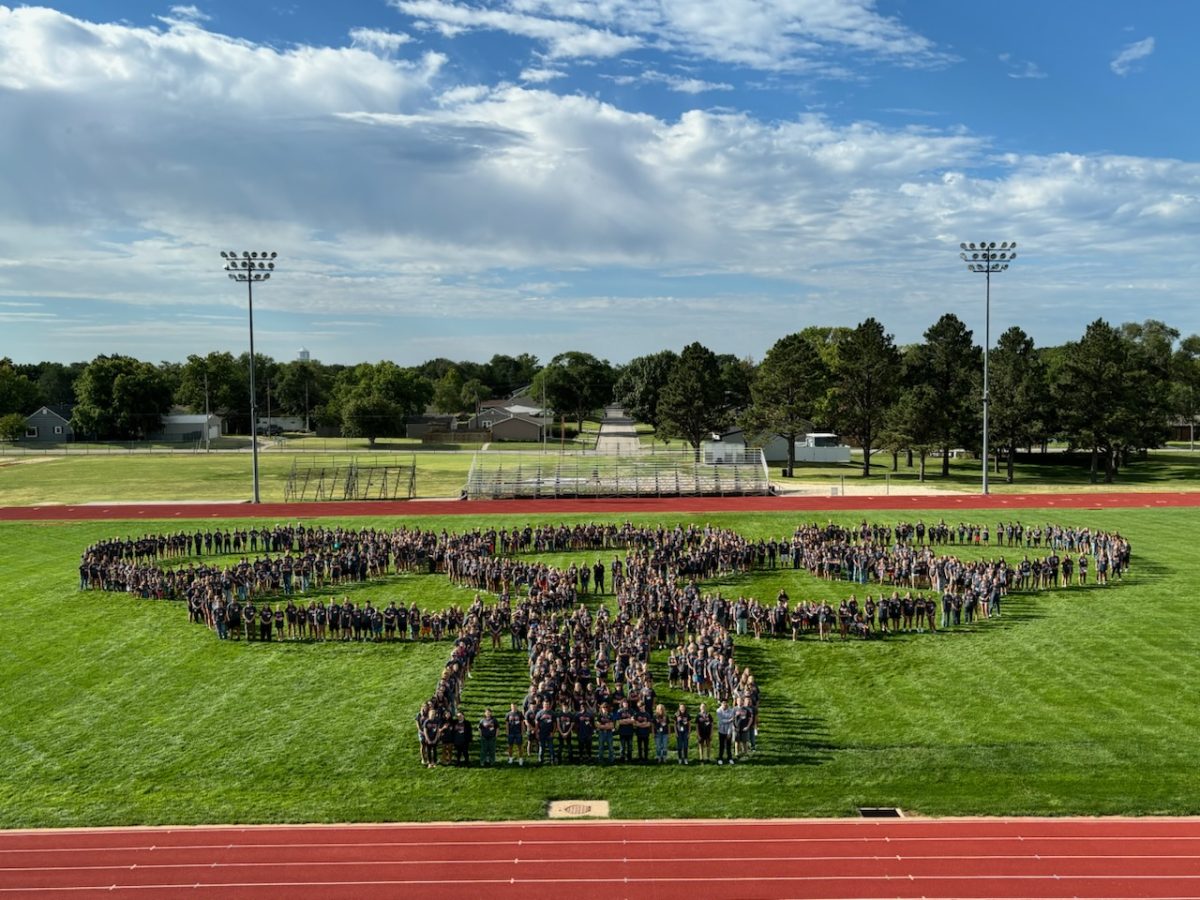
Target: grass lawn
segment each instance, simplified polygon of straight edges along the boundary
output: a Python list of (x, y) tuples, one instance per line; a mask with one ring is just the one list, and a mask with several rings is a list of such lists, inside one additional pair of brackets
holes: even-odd
[[(248, 499), (252, 493), (250, 453), (168, 456), (158, 455), (42, 457), (32, 461), (0, 457), (0, 505), (13, 506), (47, 503), (73, 504), (101, 500), (225, 500)], [(415, 452), (417, 469), (416, 490), (418, 497), (456, 497), (465, 483), (474, 453), (432, 452)], [(274, 451), (260, 454), (260, 491), (263, 502), (283, 501), (286, 483), (295, 459), (302, 465), (317, 458), (309, 454), (288, 454)], [(361, 461), (365, 454), (330, 454), (346, 461), (356, 457)], [(410, 454), (405, 453), (396, 458), (407, 463)]]
[[(1002, 619), (946, 632), (850, 643), (739, 639), (738, 659), (751, 666), (764, 690), (760, 752), (738, 767), (579, 767), (427, 771), (418, 764), (412, 716), (432, 689), (449, 644), (342, 645), (222, 643), (188, 621), (181, 605), (75, 590), (80, 549), (98, 538), (178, 527), (178, 522), (0, 524), (0, 565), (5, 585), (0, 676), (8, 702), (0, 709), (0, 827), (146, 823), (356, 821), (540, 818), (550, 798), (608, 798), (617, 817), (849, 815), (858, 805), (896, 805), (925, 814), (1194, 814), (1200, 812), (1200, 706), (1193, 701), (1200, 674), (1200, 638), (1193, 622), (1193, 546), (1200, 510), (1173, 510), (1022, 512), (1023, 522), (1080, 523), (1126, 533), (1134, 545), (1134, 569), (1122, 585), (1010, 597)], [(520, 698), (523, 654), (484, 650), (463, 702), (470, 714)], [(790, 571), (761, 572), (709, 587), (771, 599), (782, 586), (794, 597), (845, 596), (850, 585), (822, 582)], [(408, 576), (360, 589), (357, 595), (437, 606), (471, 599), (438, 576)], [(783, 536), (800, 520), (795, 514), (706, 515), (705, 519), (754, 536)], [(418, 520), (423, 528), (462, 530), (486, 523), (449, 517)], [(666, 686), (661, 653), (652, 662), (661, 688)], [(699, 699), (664, 690), (664, 702)], [(393, 528), (397, 519), (353, 521)], [(859, 515), (811, 516), (857, 522)], [(526, 515), (494, 521), (525, 525)], [(999, 513), (971, 518), (994, 525)]]
[[(1106, 485), (1102, 479), (1095, 485), (1091, 484), (1086, 462), (1024, 463), (1016, 464), (1013, 484), (1005, 483), (1006, 467), (1002, 465), (999, 473), (993, 471), (989, 479), (989, 488), (994, 493), (1063, 492), (1121, 490), (1200, 490), (1200, 455), (1174, 451), (1151, 451), (1145, 459), (1135, 459), (1120, 471), (1112, 484)], [(914, 465), (909, 467), (903, 454), (899, 458), (899, 469), (893, 473), (891, 454), (873, 455), (870, 478), (862, 478), (861, 453), (851, 463), (839, 465), (812, 463), (797, 463), (793, 479), (784, 477), (779, 463), (770, 466), (771, 480), (780, 484), (805, 483), (839, 484), (844, 477), (847, 486), (873, 484), (881, 494), (888, 483), (910, 485), (919, 483), (919, 460), (914, 457)], [(925, 484), (932, 487), (976, 492), (980, 486), (982, 473), (980, 460), (952, 459), (948, 478), (941, 475), (941, 458), (927, 459)]]

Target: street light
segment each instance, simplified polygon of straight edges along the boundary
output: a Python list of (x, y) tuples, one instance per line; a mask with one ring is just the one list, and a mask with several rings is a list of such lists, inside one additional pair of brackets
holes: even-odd
[(243, 251), (240, 255), (234, 251), (221, 251), (221, 257), (225, 262), (224, 269), (231, 280), (246, 283), (248, 294), (250, 356), (250, 412), (252, 447), (253, 503), (260, 504), (259, 470), (256, 413), (255, 361), (254, 347), (252, 283), (268, 281), (275, 267), (276, 252), (258, 251)]
[(992, 274), (1005, 271), (1016, 258), (1016, 242), (997, 242), (960, 243), (960, 258), (965, 261), (969, 271), (986, 274), (984, 369), (983, 377), (983, 452), (982, 494), (987, 495), (989, 490), (989, 385), (990, 317), (990, 278)]

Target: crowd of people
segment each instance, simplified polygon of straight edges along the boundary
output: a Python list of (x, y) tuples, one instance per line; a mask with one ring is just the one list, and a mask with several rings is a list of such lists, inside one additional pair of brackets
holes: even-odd
[[(1050, 589), (1120, 577), (1130, 567), (1131, 545), (1121, 534), (1053, 525), (910, 523), (862, 523), (857, 526), (803, 524), (784, 538), (755, 540), (709, 525), (578, 524), (453, 532), (401, 527), (392, 530), (295, 525), (194, 531), (107, 540), (86, 549), (79, 566), (80, 589), (123, 591), (147, 598), (183, 600), (192, 620), (231, 640), (385, 641), (451, 639), (451, 651), (432, 694), (415, 719), (423, 761), (429, 766), (450, 762), (469, 764), (477, 736), (480, 763), (493, 765), (502, 733), (510, 765), (535, 757), (542, 763), (666, 761), (673, 734), (676, 761), (688, 765), (694, 738), (698, 761), (710, 761), (712, 732), (718, 735), (717, 763), (728, 764), (756, 748), (760, 694), (752, 672), (735, 661), (736, 636), (861, 640), (904, 632), (931, 632), (998, 615), (1009, 591)], [(460, 707), (463, 688), (485, 640), (494, 649), (508, 646), (527, 654), (529, 681), (523, 696), (500, 719), (490, 710), (473, 723)], [(476, 595), (468, 608), (422, 609), (417, 603), (355, 604), (346, 597), (320, 600), (309, 593), (407, 572), (439, 574)], [(701, 590), (702, 582), (738, 572), (775, 568), (802, 570), (822, 579), (848, 581), (864, 590), (838, 602), (795, 600), (781, 590), (773, 603)], [(694, 714), (685, 702), (670, 712), (658, 700), (649, 654), (666, 649), (668, 684), (699, 698)], [(596, 553), (595, 560), (557, 568), (535, 558), (537, 553)], [(970, 547), (1001, 551), (992, 559), (954, 551)], [(1007, 548), (1022, 552), (1021, 559), (1005, 559)], [(610, 595), (612, 605), (584, 601)]]
[[(711, 713), (705, 700), (693, 717), (683, 703), (670, 716), (658, 698), (649, 653), (660, 646), (650, 617), (631, 617), (629, 598), (618, 595), (619, 610), (615, 615), (603, 604), (593, 611), (583, 602), (572, 608), (551, 593), (536, 600), (503, 598), (487, 606), (477, 594), (433, 693), (415, 718), (423, 763), (430, 768), (441, 764), (469, 765), (476, 731), (480, 764), (494, 766), (501, 729), (506, 740), (508, 764), (523, 765), (528, 757), (547, 765), (566, 763), (666, 762), (673, 733), (677, 763), (690, 764), (691, 736), (694, 730), (698, 760), (710, 761), (713, 730), (718, 734), (718, 764), (733, 763), (736, 755), (753, 752), (757, 741), (760, 690), (749, 668), (734, 663), (734, 642), (727, 629), (711, 621), (704, 623), (691, 644), (714, 662), (681, 688), (714, 700)], [(527, 624), (514, 633), (514, 647), (525, 651), (530, 681), (521, 700), (512, 702), (501, 723), (490, 708), (473, 727), (460, 707), (462, 692), (484, 635), (520, 618)]]

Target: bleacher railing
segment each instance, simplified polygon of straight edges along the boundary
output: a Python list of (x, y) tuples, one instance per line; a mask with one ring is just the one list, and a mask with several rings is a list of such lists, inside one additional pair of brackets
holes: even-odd
[(705, 496), (764, 495), (769, 493), (768, 470), (761, 449), (754, 448), (728, 455), (719, 460), (706, 460), (690, 451), (676, 451), (630, 456), (604, 456), (580, 453), (493, 452), (479, 451), (474, 455), (465, 489), (468, 499), (551, 498), (701, 495)]

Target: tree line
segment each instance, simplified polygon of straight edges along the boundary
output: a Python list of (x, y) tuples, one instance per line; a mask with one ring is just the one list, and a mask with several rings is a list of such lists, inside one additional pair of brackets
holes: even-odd
[[(255, 357), (258, 414), (289, 415), (368, 440), (403, 434), (406, 418), (432, 410), (448, 414), (469, 414), (486, 400), (526, 391), (533, 401), (577, 422), (613, 400), (665, 440), (683, 440), (696, 450), (712, 434), (740, 426), (753, 442), (775, 434), (786, 440), (792, 472), (795, 442), (810, 430), (837, 432), (862, 448), (864, 476), (878, 451), (919, 459), (922, 478), (927, 456), (939, 455), (942, 475), (948, 475), (952, 448), (981, 449), (983, 351), (961, 319), (949, 312), (928, 328), (920, 342), (900, 347), (879, 321), (870, 317), (853, 328), (814, 326), (780, 337), (759, 362), (715, 352), (700, 343), (641, 356), (619, 366), (579, 350), (558, 354), (543, 365), (534, 354), (496, 355), (487, 363), (434, 359), (410, 368), (386, 361), (349, 366), (308, 360), (278, 362), (263, 354)], [(1114, 325), (1097, 318), (1076, 341), (1042, 349), (1018, 326), (1004, 331), (989, 354), (990, 440), (1011, 481), (1016, 453), (1058, 440), (1089, 454), (1092, 479), (1110, 481), (1133, 454), (1164, 443), (1172, 418), (1191, 423), (1200, 412), (1200, 335), (1186, 337), (1159, 320)], [(119, 355), (101, 355), (88, 363), (23, 365), (0, 359), (0, 438), (20, 436), (24, 416), (41, 405), (72, 404), (71, 422), (78, 436), (96, 439), (143, 439), (157, 430), (172, 405), (220, 413), (234, 433), (250, 433), (249, 356), (216, 352), (158, 365)]]

